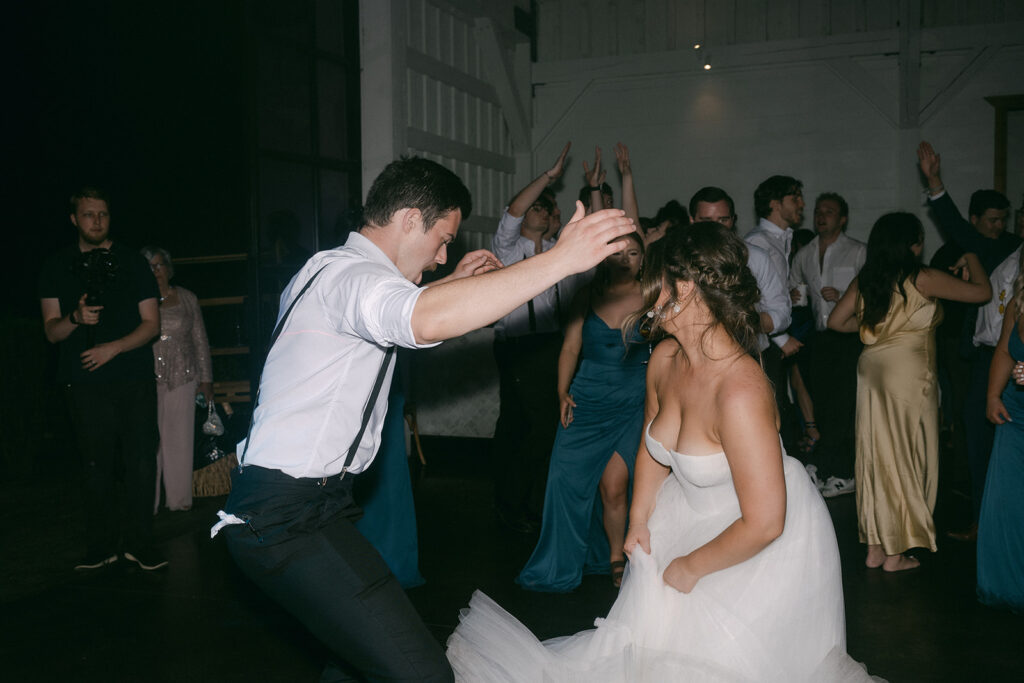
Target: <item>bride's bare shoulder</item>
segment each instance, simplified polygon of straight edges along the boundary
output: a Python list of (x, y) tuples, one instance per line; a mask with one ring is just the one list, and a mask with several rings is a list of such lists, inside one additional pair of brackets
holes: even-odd
[(774, 415), (775, 403), (773, 390), (759, 363), (749, 356), (744, 356), (728, 367), (726, 374), (718, 384), (715, 399), (721, 409), (764, 412)]

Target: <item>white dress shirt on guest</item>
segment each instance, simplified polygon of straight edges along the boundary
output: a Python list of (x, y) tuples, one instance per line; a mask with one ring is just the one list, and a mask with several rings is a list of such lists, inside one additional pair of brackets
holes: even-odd
[[(748, 266), (756, 281), (761, 294), (761, 298), (755, 308), (760, 313), (766, 313), (772, 320), (774, 330), (786, 330), (791, 322), (791, 300), (784, 281), (780, 280), (766, 252), (762, 249), (748, 243)], [(759, 332), (758, 336), (759, 350), (763, 352), (770, 344), (768, 335)]]
[[(793, 231), (789, 229), (783, 229), (765, 218), (761, 218), (756, 226), (744, 238), (748, 245), (752, 245), (760, 248), (766, 253), (771, 266), (784, 290), (789, 280), (789, 253), (792, 240)], [(786, 331), (790, 322), (787, 322), (785, 327), (776, 326), (771, 335), (771, 341), (781, 348), (790, 339)], [(791, 315), (791, 301), (787, 291), (785, 307), (787, 321)]]
[(1006, 308), (1010, 303), (1014, 293), (1013, 289), (1014, 283), (1019, 273), (1019, 261), (1021, 253), (1020, 246), (993, 270), (990, 276), (990, 280), (993, 296), (987, 303), (980, 307), (973, 338), (974, 346), (988, 345), (993, 347), (997, 345), (1001, 332), (1003, 320)]
[(822, 288), (831, 287), (837, 289), (839, 297), (843, 295), (864, 264), (866, 257), (866, 245), (849, 237), (844, 233), (840, 233), (835, 241), (826, 247), (824, 258), (819, 260), (820, 237), (816, 236), (796, 254), (793, 261), (789, 281), (790, 290), (800, 284), (807, 284), (807, 292), (814, 315), (816, 330), (821, 331), (827, 329), (827, 320), (836, 303), (825, 300), (821, 293)]
[[(529, 304), (524, 304), (496, 322), (494, 328), (497, 339), (508, 339), (534, 333), (558, 332), (561, 328), (560, 316), (567, 311), (573, 295), (578, 287), (578, 276), (564, 280), (533, 298), (534, 328), (530, 326)], [(536, 255), (535, 241), (519, 234), (523, 218), (510, 216), (507, 206), (502, 214), (497, 230), (492, 239), (492, 251), (506, 267)], [(556, 240), (542, 240), (542, 252), (547, 251), (556, 245)]]
[[(281, 294), (280, 318), (295, 297), (319, 268), (327, 266), (294, 307), (267, 359), (262, 376), (255, 423), (249, 439), (238, 444), (239, 458), (244, 452), (244, 464), (277, 469), (295, 478), (320, 478), (340, 474), (349, 449), (361, 425), (364, 408), (389, 347), (426, 348), (437, 344), (417, 344), (411, 325), (413, 309), (422, 289), (404, 277), (393, 262), (375, 245), (359, 232), (351, 233), (343, 247), (320, 252), (310, 258)], [(378, 448), (394, 363), (392, 358), (379, 395), (349, 471), (357, 474), (370, 465)]]

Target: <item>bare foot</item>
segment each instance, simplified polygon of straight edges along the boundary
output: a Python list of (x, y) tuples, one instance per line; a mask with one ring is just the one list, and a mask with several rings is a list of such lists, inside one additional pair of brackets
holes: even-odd
[(881, 545), (869, 544), (867, 556), (865, 563), (866, 567), (873, 569), (881, 567), (886, 560), (886, 556)]
[(906, 556), (902, 554), (887, 556), (882, 566), (884, 572), (896, 572), (905, 571), (918, 568), (921, 563), (915, 558)]

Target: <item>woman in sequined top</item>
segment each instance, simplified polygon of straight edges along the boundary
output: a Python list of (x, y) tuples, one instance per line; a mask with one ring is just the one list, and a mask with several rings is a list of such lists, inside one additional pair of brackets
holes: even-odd
[(192, 504), (192, 478), (196, 395), (201, 392), (208, 403), (213, 400), (211, 355), (200, 308), (196, 296), (188, 290), (169, 284), (174, 272), (169, 252), (159, 247), (146, 247), (141, 250), (152, 269), (160, 291), (161, 335), (153, 345), (158, 397), (158, 420), (160, 443), (157, 460), (156, 494), (153, 513), (159, 509), (162, 482), (165, 506), (172, 511), (190, 509)]

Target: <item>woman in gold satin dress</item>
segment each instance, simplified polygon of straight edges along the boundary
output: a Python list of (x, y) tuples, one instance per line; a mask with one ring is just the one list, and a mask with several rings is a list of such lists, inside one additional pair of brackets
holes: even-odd
[(917, 568), (920, 561), (903, 553), (919, 546), (936, 551), (933, 516), (938, 480), (938, 399), (934, 330), (942, 319), (941, 299), (975, 303), (985, 302), (992, 296), (988, 278), (975, 254), (966, 253), (954, 267), (954, 275), (920, 265), (924, 234), (920, 220), (913, 214), (899, 212), (883, 215), (871, 229), (865, 264), (829, 317), (829, 328), (845, 332), (859, 331), (864, 347), (858, 366), (856, 429), (856, 491), (860, 541), (868, 545), (866, 566), (894, 572)]

